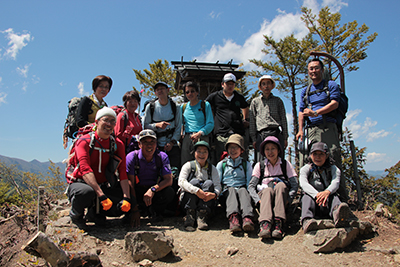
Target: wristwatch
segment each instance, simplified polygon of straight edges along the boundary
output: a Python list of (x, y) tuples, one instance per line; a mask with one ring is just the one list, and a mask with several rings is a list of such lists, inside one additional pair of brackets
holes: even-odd
[(318, 112), (316, 111), (314, 111), (314, 116), (317, 117), (318, 116)]
[(156, 193), (156, 189), (155, 186), (152, 186), (151, 189), (152, 192), (155, 193)]

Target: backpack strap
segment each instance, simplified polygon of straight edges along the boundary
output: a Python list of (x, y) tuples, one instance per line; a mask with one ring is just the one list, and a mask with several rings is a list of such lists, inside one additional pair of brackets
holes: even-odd
[(195, 174), (197, 166), (196, 167), (196, 163), (195, 160), (191, 160), (193, 161), (190, 161), (190, 166), (191, 170), (188, 176), (187, 181), (190, 182), (193, 178)]

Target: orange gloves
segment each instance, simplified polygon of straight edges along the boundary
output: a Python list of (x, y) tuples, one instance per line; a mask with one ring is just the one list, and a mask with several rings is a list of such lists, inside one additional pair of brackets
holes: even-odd
[(103, 195), (99, 197), (99, 199), (103, 208), (103, 210), (107, 211), (108, 210), (112, 207), (113, 202), (108, 198), (104, 195)]
[(127, 212), (131, 209), (131, 205), (130, 200), (131, 202), (130, 198), (128, 198), (124, 197), (123, 200), (122, 200), (119, 202), (117, 207), (122, 211), (126, 213)]

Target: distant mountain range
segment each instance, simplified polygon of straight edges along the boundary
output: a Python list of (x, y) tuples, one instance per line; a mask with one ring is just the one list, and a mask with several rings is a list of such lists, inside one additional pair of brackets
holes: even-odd
[[(29, 172), (37, 174), (41, 173), (45, 176), (47, 173), (48, 169), (50, 165), (50, 162), (40, 162), (36, 160), (33, 160), (29, 162), (26, 161), (21, 159), (13, 158), (8, 157), (0, 155), (0, 161), (7, 165), (7, 166), (11, 165), (15, 165), (18, 170), (25, 172)], [(64, 172), (65, 166), (66, 165), (61, 162), (55, 163), (55, 167), (60, 167), (61, 172)]]
[[(40, 162), (36, 160), (33, 160), (29, 162), (19, 159), (15, 158), (11, 158), (4, 156), (0, 155), (0, 161), (6, 164), (7, 165), (12, 165), (12, 164), (16, 165), (17, 169), (21, 171), (28, 172), (37, 173), (35, 174), (41, 173), (46, 176), (48, 169), (49, 165), (50, 167), (50, 162)], [(386, 175), (385, 171), (381, 171), (378, 170), (374, 171), (367, 171), (367, 174), (371, 176), (375, 176), (376, 178), (381, 177)], [(59, 169), (63, 172), (65, 168), (65, 164), (61, 163), (63, 162), (59, 162), (54, 164), (59, 167), (61, 168)]]

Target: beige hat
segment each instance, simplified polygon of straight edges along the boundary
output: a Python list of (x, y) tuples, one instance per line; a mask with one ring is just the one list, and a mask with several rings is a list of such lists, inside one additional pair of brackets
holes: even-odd
[(244, 147), (244, 139), (241, 135), (237, 134), (232, 134), (229, 138), (226, 144), (225, 145), (225, 149), (228, 150), (228, 145), (231, 144), (237, 144), (241, 149), (245, 150)]
[(272, 81), (273, 83), (273, 88), (275, 88), (275, 84), (276, 85), (274, 80), (271, 75), (263, 75), (263, 76), (259, 78), (258, 85), (259, 88), (260, 86), (260, 84), (263, 79), (268, 79)]

